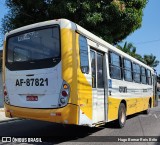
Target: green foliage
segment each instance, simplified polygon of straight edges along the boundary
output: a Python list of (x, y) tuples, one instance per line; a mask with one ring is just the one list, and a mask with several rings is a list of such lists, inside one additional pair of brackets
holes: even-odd
[(126, 41), (123, 47), (119, 45), (116, 46), (116, 47), (126, 53), (135, 58), (144, 63), (144, 61), (141, 55), (137, 54), (136, 52), (136, 48), (132, 43), (128, 43)]
[(152, 55), (154, 54), (148, 55), (144, 55), (144, 57), (143, 57), (139, 54), (136, 53), (136, 48), (132, 43), (128, 43), (126, 41), (123, 47), (119, 45), (116, 46), (117, 48), (128, 54), (142, 62), (151, 67), (154, 68), (160, 63), (158, 62), (160, 61), (156, 60), (156, 56)]
[(7, 31), (26, 25), (42, 21), (61, 18), (65, 18), (77, 23), (88, 30), (97, 35), (101, 37), (105, 40), (113, 44), (119, 42), (125, 38), (131, 33), (137, 29), (141, 27), (142, 18), (143, 14), (143, 9), (148, 1), (146, 0), (100, 0), (102, 1), (96, 0), (40, 0), (6, 0), (6, 5), (10, 10), (7, 15), (3, 19), (3, 23), (2, 25), (4, 34)]
[(144, 55), (144, 59), (143, 57), (145, 63), (150, 66), (154, 68), (160, 63), (158, 62), (160, 61), (156, 60), (156, 55), (155, 57), (152, 53), (151, 55)]
[(137, 56), (136, 55), (136, 47), (132, 45), (134, 44), (125, 42), (124, 46), (123, 47), (119, 45), (117, 45), (117, 49), (118, 48), (124, 52), (132, 56), (133, 57)]

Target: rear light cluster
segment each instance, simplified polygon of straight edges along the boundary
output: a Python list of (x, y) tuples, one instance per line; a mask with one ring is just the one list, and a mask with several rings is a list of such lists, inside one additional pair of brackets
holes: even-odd
[(10, 104), (10, 102), (7, 91), (6, 86), (4, 83), (3, 87), (4, 97), (4, 101), (6, 104)]
[(69, 98), (70, 88), (68, 84), (69, 83), (67, 83), (64, 81), (63, 81), (60, 93), (59, 100), (59, 105), (60, 107), (65, 106), (68, 102)]

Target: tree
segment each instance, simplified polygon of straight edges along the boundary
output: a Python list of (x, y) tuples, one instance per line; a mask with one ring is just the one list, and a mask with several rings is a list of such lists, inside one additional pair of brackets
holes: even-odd
[(160, 61), (156, 60), (156, 56), (152, 55), (154, 54), (148, 55), (144, 55), (144, 57), (143, 57), (139, 54), (136, 53), (136, 48), (132, 43), (128, 43), (126, 41), (123, 47), (120, 45), (116, 45), (116, 47), (126, 53), (142, 62), (150, 66), (151, 67), (155, 68), (159, 63), (159, 62)]
[(144, 63), (145, 63), (143, 58), (140, 54), (136, 54), (136, 57), (135, 58)]
[(152, 53), (151, 55), (144, 55), (144, 59), (143, 57), (145, 63), (151, 67), (155, 68), (159, 63), (158, 59), (157, 61), (156, 59), (156, 55), (155, 57)]
[(126, 53), (135, 58), (144, 63), (143, 57), (139, 54), (136, 53), (136, 48), (132, 43), (128, 43), (126, 41), (123, 47), (120, 45), (116, 45), (116, 47)]
[(66, 18), (75, 22), (95, 34), (101, 37), (105, 40), (113, 44), (119, 42), (125, 38), (131, 33), (137, 29), (141, 27), (143, 12), (144, 7), (146, 6), (147, 0), (102, 0), (101, 1), (97, 0), (40, 0), (36, 0), (36, 2), (32, 0), (6, 0), (6, 4), (10, 11), (3, 19), (2, 24), (3, 29), (3, 33), (10, 30), (26, 25), (31, 24), (37, 22), (48, 20), (62, 18)]
[(2, 55), (3, 51), (1, 49), (0, 51), (0, 73), (2, 70)]
[(119, 45), (116, 46), (117, 48), (130, 55), (133, 57), (137, 56), (136, 55), (136, 47), (132, 45), (134, 44), (125, 42), (124, 46), (123, 47)]

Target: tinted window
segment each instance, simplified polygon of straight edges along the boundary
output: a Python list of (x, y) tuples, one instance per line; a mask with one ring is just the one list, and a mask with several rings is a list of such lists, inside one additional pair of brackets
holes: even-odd
[(83, 73), (88, 73), (89, 72), (89, 68), (88, 55), (88, 46), (86, 38), (80, 35), (79, 38), (80, 53), (80, 61), (81, 69)]
[(7, 39), (7, 45), (6, 62), (6, 66), (11, 70), (22, 70), (39, 69), (43, 68), (54, 67), (60, 60), (61, 55), (60, 54), (60, 38), (59, 27), (57, 26), (48, 26), (47, 28), (42, 27), (33, 29), (31, 30), (24, 31), (17, 34), (10, 35)]
[(147, 70), (147, 83), (150, 85), (152, 85), (152, 81), (151, 72), (150, 70)]
[(110, 77), (116, 79), (122, 79), (121, 64), (121, 57), (118, 55), (112, 52), (110, 52), (109, 55), (109, 59), (110, 65), (109, 63), (110, 69)]
[(130, 60), (124, 59), (124, 79), (127, 81), (132, 81), (132, 65)]
[(59, 57), (60, 55), (60, 49), (59, 34), (59, 30), (56, 26), (55, 28), (51, 28), (24, 33), (20, 35), (12, 37), (8, 39), (8, 54), (7, 61), (11, 63), (14, 62), (22, 62), (39, 60), (44, 59)]
[(142, 82), (141, 81), (140, 76), (140, 66), (137, 64), (133, 63), (133, 80), (138, 83)]
[(141, 67), (141, 81), (144, 85), (145, 84), (147, 83), (146, 74), (146, 69), (143, 67)]
[(121, 66), (120, 61), (120, 56), (116, 54), (111, 52), (110, 55), (110, 62), (112, 65), (120, 67)]

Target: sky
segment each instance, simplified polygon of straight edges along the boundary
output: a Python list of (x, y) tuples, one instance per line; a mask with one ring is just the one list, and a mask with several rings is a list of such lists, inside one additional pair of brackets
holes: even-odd
[[(160, 61), (160, 16), (160, 0), (149, 0), (148, 4), (146, 6), (143, 11), (143, 16), (141, 28), (135, 31), (131, 34), (124, 40), (122, 44), (126, 41), (129, 42), (133, 43), (133, 44), (136, 48), (137, 53), (142, 55), (142, 56), (146, 54), (146, 55), (150, 55), (151, 53), (158, 58), (156, 59)], [(156, 68), (157, 73), (160, 74), (160, 63)]]
[[(144, 16), (143, 17), (142, 24), (141, 28), (137, 30), (133, 33), (131, 34), (121, 43), (119, 44), (123, 45), (125, 41), (133, 43), (137, 50), (137, 53), (143, 56), (144, 55), (150, 55), (151, 53), (158, 58), (156, 59), (160, 61), (160, 16), (160, 0), (149, 0), (148, 4), (146, 6), (143, 11)], [(1, 20), (7, 12), (8, 11), (4, 4), (5, 2), (5, 0), (0, 0), (0, 22)], [(158, 74), (160, 74), (160, 64), (156, 67), (157, 73)], [(0, 39), (2, 38), (3, 40), (4, 36), (5, 35), (0, 34)], [(0, 29), (1, 27), (1, 22), (0, 24)], [(0, 49), (2, 49), (1, 47)]]
[[(7, 15), (7, 11), (8, 11), (5, 5), (4, 6), (5, 0), (0, 0), (0, 44), (1, 44), (2, 41), (4, 37), (4, 36), (1, 32), (1, 24), (2, 18), (3, 18), (6, 13)], [(1, 49), (1, 45), (0, 46), (0, 50)]]

